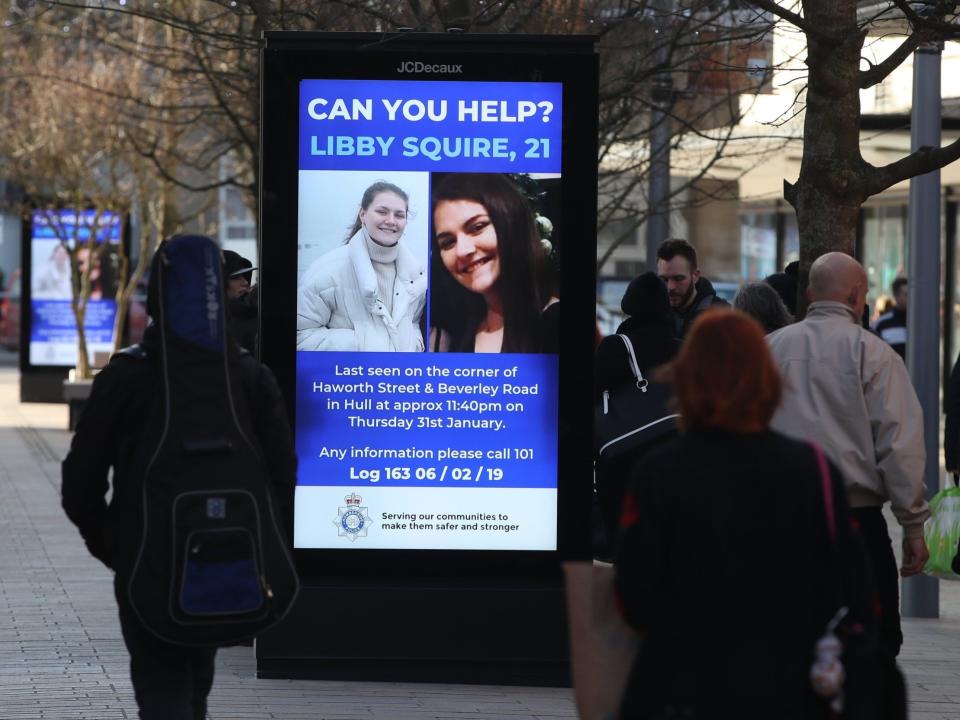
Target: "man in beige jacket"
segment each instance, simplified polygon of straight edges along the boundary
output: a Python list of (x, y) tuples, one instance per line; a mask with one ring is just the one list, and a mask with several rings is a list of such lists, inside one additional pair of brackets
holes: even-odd
[(896, 562), (881, 507), (887, 500), (903, 530), (903, 552), (900, 573), (905, 577), (920, 573), (928, 557), (922, 526), (929, 513), (924, 481), (925, 454), (921, 408), (902, 360), (889, 345), (860, 325), (860, 316), (867, 294), (867, 276), (862, 266), (847, 254), (832, 252), (819, 257), (811, 266), (807, 296), (811, 303), (804, 320), (768, 335), (768, 344), (786, 381), (783, 403), (772, 421), (772, 428), (792, 436), (817, 441), (844, 476), (851, 506), (873, 563), (882, 615), (880, 619), (881, 645), (895, 656), (902, 642)]

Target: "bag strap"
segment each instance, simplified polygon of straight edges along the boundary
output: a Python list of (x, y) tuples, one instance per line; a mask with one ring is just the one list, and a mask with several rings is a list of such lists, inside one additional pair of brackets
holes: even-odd
[(621, 338), (627, 349), (630, 367), (635, 379), (637, 387), (643, 392), (647, 391), (648, 382), (643, 376), (638, 363), (633, 345), (629, 337), (623, 334), (617, 334), (618, 337)]
[(833, 503), (832, 481), (830, 475), (829, 468), (823, 451), (818, 444), (812, 442), (810, 443), (816, 457), (820, 473), (825, 512), (827, 520), (828, 530), (831, 540), (835, 542), (836, 536), (836, 532), (835, 511)]
[(816, 443), (811, 441), (810, 444), (814, 452), (819, 469), (825, 513), (827, 521), (827, 528), (831, 543), (831, 570), (835, 600), (839, 608), (838, 613), (828, 626), (828, 630), (832, 632), (848, 611), (844, 601), (844, 582), (841, 566), (837, 556), (839, 551), (837, 540), (836, 516), (833, 495), (833, 483), (826, 457), (821, 447)]

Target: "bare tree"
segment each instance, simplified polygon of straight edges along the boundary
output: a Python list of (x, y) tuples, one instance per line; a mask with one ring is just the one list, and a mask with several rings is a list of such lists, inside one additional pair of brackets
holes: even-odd
[[(784, 181), (784, 197), (796, 210), (800, 236), (800, 285), (806, 287), (810, 263), (818, 256), (831, 250), (854, 254), (859, 211), (866, 199), (910, 178), (938, 169), (960, 158), (960, 139), (942, 148), (923, 148), (888, 165), (876, 167), (862, 158), (860, 142), (860, 91), (882, 82), (923, 44), (945, 40), (957, 36), (955, 3), (938, 0), (914, 2), (891, 0), (866, 20), (858, 20), (856, 0), (807, 0), (779, 3), (772, 0), (749, 0), (753, 5), (796, 26), (806, 37), (808, 75), (801, 95), (805, 113), (801, 169), (796, 182)], [(864, 68), (863, 47), (867, 25), (892, 10), (899, 11), (907, 28), (902, 43), (883, 60)]]
[[(227, 184), (242, 188), (252, 209), (257, 197), (259, 87), (257, 66), (260, 35), (264, 30), (442, 30), (453, 27), (476, 32), (527, 33), (595, 33), (599, 38), (602, 69), (600, 107), (600, 227), (614, 223), (625, 232), (604, 249), (601, 266), (619, 244), (643, 222), (648, 211), (641, 195), (651, 166), (648, 142), (656, 83), (668, 76), (675, 91), (666, 102), (674, 148), (697, 159), (684, 169), (685, 181), (672, 189), (674, 206), (684, 197), (703, 203), (710, 197), (696, 191), (712, 166), (739, 146), (730, 143), (742, 93), (757, 91), (768, 79), (748, 72), (750, 54), (768, 52), (770, 20), (752, 11), (745, 22), (736, 0), (677, 0), (665, 14), (658, 0), (502, 0), (496, 3), (479, 0), (347, 0), (270, 2), (266, 0), (169, 0), (163, 3), (99, 3), (76, 0), (54, 0), (10, 17), (19, 34), (35, 34), (40, 23), (52, 29), (69, 22), (83, 31), (58, 35), (57, 42), (66, 53), (88, 38), (101, 44), (99, 52), (122, 68), (133, 58), (149, 67), (170, 88), (161, 100), (148, 73), (142, 86), (107, 97), (133, 145), (168, 183), (199, 193)], [(62, 80), (83, 81), (83, 75)]]
[[(26, 42), (4, 50), (0, 87), (7, 112), (0, 114), (0, 150), (6, 176), (25, 187), (31, 207), (40, 210), (70, 258), (73, 314), (78, 336), (76, 375), (85, 379), (92, 373), (85, 326), (99, 268), (112, 264), (117, 312), (113, 329), (113, 349), (118, 349), (123, 337), (130, 302), (154, 247), (170, 226), (167, 210), (172, 183), (155, 172), (155, 166), (135, 150), (125, 117), (108, 98), (127, 98), (149, 81), (156, 98), (170, 92), (151, 65), (133, 56), (118, 73), (96, 37), (82, 36), (76, 45), (77, 54), (64, 53), (61, 45), (50, 41), (56, 32), (83, 31), (47, 13), (32, 24)], [(110, 243), (104, 223), (113, 216), (126, 224), (133, 215), (140, 221), (138, 262), (131, 269), (124, 242)], [(172, 133), (160, 114), (147, 114), (137, 131)]]
[[(601, 229), (616, 223), (620, 235), (599, 250), (598, 268), (602, 268), (621, 242), (633, 236), (649, 215), (645, 194), (654, 164), (650, 140), (657, 107), (670, 127), (670, 204), (672, 211), (718, 199), (733, 200), (736, 192), (719, 197), (705, 189), (724, 157), (738, 156), (741, 175), (764, 155), (783, 147), (775, 132), (763, 137), (741, 138), (737, 126), (741, 112), (741, 97), (769, 89), (772, 17), (753, 11), (743, 13), (736, 2), (650, 2), (624, 4), (617, 20), (604, 22), (601, 41), (600, 161), (598, 223)], [(734, 188), (738, 175), (728, 176), (717, 188)]]

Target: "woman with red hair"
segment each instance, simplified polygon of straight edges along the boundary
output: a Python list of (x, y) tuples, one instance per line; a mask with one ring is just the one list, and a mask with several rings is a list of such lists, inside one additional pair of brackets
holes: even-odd
[[(616, 581), (625, 619), (644, 634), (625, 697), (621, 718), (774, 718), (788, 720), (823, 716), (825, 705), (812, 694), (809, 675), (816, 643), (837, 609), (833, 570), (833, 542), (829, 534), (818, 454), (812, 445), (779, 435), (768, 427), (781, 396), (781, 378), (765, 344), (763, 331), (756, 321), (739, 311), (715, 309), (698, 317), (677, 358), (661, 373), (673, 383), (683, 434), (646, 454), (635, 469), (624, 502)], [(837, 544), (847, 537), (846, 502), (840, 475), (831, 467)]]

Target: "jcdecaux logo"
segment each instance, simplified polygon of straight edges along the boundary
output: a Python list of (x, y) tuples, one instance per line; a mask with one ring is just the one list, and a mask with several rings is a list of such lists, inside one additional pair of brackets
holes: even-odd
[(405, 61), (400, 63), (397, 69), (397, 73), (425, 73), (448, 74), (462, 74), (462, 64), (429, 64), (419, 61)]

